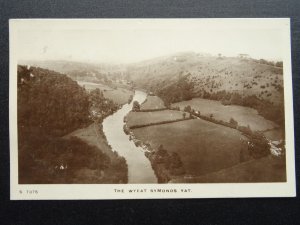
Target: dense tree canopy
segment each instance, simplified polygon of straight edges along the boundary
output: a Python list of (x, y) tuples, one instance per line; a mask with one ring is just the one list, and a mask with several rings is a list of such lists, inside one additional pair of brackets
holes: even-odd
[(167, 106), (171, 103), (189, 100), (192, 99), (193, 95), (193, 84), (190, 82), (188, 80), (186, 76), (184, 76), (181, 78), (175, 83), (163, 88), (158, 90), (157, 93), (164, 101)]
[[(116, 182), (127, 183), (127, 167), (125, 159), (120, 157), (116, 156), (112, 162), (109, 157), (96, 147), (89, 145), (77, 138), (61, 137), (77, 129), (88, 125), (94, 119), (92, 112), (101, 119), (113, 112), (118, 106), (109, 100), (104, 98), (102, 93), (99, 89), (89, 93), (70, 78), (63, 74), (41, 68), (18, 66), (18, 131), (19, 183), (97, 183)], [(110, 171), (115, 170), (117, 175), (121, 170), (120, 176), (108, 177), (105, 172), (108, 167)]]
[[(89, 109), (89, 98), (88, 93), (74, 81), (69, 78), (65, 75), (39, 68), (32, 68), (32, 73), (34, 76), (28, 83), (24, 84), (18, 83), (18, 119), (19, 127), (39, 127), (52, 135), (59, 136), (63, 135), (71, 131), (88, 123)], [(22, 72), (17, 75), (22, 76)]]

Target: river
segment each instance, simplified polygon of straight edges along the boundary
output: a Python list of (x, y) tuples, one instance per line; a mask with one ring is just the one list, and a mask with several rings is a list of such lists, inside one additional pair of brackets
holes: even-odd
[(124, 117), (131, 111), (132, 107), (134, 101), (138, 101), (140, 104), (144, 102), (147, 96), (147, 94), (141, 91), (135, 91), (135, 94), (131, 103), (132, 104), (126, 104), (120, 109), (116, 112), (103, 120), (103, 131), (107, 139), (109, 145), (111, 145), (113, 151), (119, 152), (117, 153), (126, 159), (128, 167), (128, 183), (157, 183), (157, 179), (151, 166), (150, 162), (144, 153), (141, 147), (136, 147), (133, 141), (129, 141), (129, 136), (125, 134), (123, 129), (124, 123)]

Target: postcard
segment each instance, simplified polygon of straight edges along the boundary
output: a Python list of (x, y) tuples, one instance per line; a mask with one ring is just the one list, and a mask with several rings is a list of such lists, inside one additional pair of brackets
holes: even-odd
[(290, 29), (289, 18), (216, 19), (13, 19), (9, 20), (10, 48), (10, 184), (12, 200), (117, 199), (205, 198), (272, 197), (295, 197), (295, 165)]

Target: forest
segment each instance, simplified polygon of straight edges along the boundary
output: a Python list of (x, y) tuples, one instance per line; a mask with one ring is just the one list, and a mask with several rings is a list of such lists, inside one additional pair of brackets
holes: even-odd
[[(18, 154), (19, 162), (19, 183), (114, 183), (116, 182), (127, 183), (127, 166), (124, 158), (118, 157), (119, 163), (112, 163), (109, 157), (96, 147), (87, 144), (80, 139), (75, 137), (65, 138), (64, 136), (77, 129), (85, 127), (95, 121), (92, 112), (97, 112), (98, 119), (102, 120), (104, 116), (107, 116), (118, 108), (116, 104), (105, 98), (99, 90), (89, 93), (70, 78), (63, 74), (48, 70), (34, 67), (18, 66), (18, 140), (19, 150)], [(126, 171), (115, 177), (116, 181), (105, 175), (107, 170)]]

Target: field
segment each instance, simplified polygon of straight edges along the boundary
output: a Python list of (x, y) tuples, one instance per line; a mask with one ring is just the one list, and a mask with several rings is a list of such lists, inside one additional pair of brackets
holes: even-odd
[(150, 96), (148, 95), (146, 100), (141, 106), (141, 110), (149, 110), (158, 109), (162, 109), (166, 108), (163, 101), (158, 97), (156, 96)]
[(113, 89), (108, 86), (100, 83), (87, 82), (83, 81), (77, 81), (77, 82), (80, 86), (84, 86), (86, 90), (92, 90), (98, 88), (102, 91), (112, 90)]
[[(130, 112), (127, 116), (127, 124), (129, 127), (137, 125), (142, 125), (152, 123), (156, 123), (166, 121), (171, 121), (184, 118), (183, 117), (183, 112), (172, 110), (162, 110), (164, 111), (144, 112)], [(189, 117), (189, 115), (190, 114), (186, 113), (186, 117)]]
[(132, 91), (125, 89), (121, 88), (117, 88), (110, 91), (104, 91), (103, 93), (105, 98), (111, 99), (113, 101), (118, 104), (122, 105), (127, 103), (130, 97), (130, 96), (134, 94), (133, 91)]
[(270, 140), (274, 141), (279, 140), (283, 140), (285, 139), (284, 132), (280, 127), (279, 129), (275, 129), (264, 132), (264, 135)]
[(133, 91), (130, 91), (124, 88), (119, 88), (121, 87), (116, 88), (112, 88), (106, 85), (98, 83), (89, 82), (77, 81), (80, 86), (84, 86), (86, 90), (92, 90), (97, 88), (103, 91), (104, 97), (109, 99), (113, 101), (118, 104), (122, 105), (128, 102), (129, 97), (132, 95), (133, 95)]
[(208, 174), (194, 178), (181, 178), (170, 181), (176, 183), (229, 183), (234, 183), (243, 182), (247, 183), (260, 182), (285, 182), (286, 178), (285, 163), (284, 158), (275, 158), (270, 155), (265, 157), (258, 159), (245, 162), (232, 167)]
[(241, 154), (243, 154), (247, 149), (247, 143), (241, 139), (246, 139), (238, 131), (206, 121), (199, 119), (190, 120), (167, 124), (162, 125), (158, 125), (135, 129), (133, 131), (136, 137), (143, 142), (151, 144), (152, 147), (157, 149), (159, 145), (163, 145), (166, 150), (170, 152), (174, 152), (178, 153), (183, 163), (186, 170), (186, 174), (199, 176), (208, 173), (220, 170), (240, 163)]
[(231, 105), (226, 106), (221, 104), (221, 102), (217, 101), (210, 100), (198, 98), (194, 98), (194, 99), (177, 103), (172, 104), (172, 106), (179, 106), (182, 111), (185, 106), (189, 105), (195, 110), (200, 111), (201, 114), (209, 116), (211, 113), (215, 119), (222, 120), (226, 122), (229, 122), (231, 118), (237, 121), (239, 125), (245, 126), (249, 125), (252, 130), (261, 131), (274, 128), (278, 126), (274, 122), (267, 120), (258, 114), (256, 110), (251, 108), (241, 106)]

